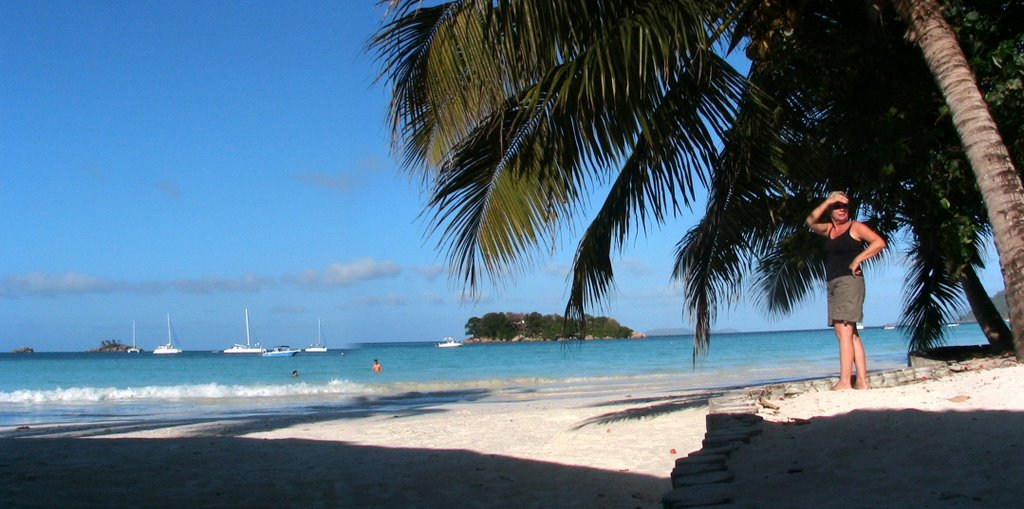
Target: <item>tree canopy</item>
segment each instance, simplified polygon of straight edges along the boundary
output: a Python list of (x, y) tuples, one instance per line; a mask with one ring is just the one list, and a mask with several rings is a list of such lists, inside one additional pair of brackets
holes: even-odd
[[(979, 263), (980, 244), (994, 231), (1008, 285), (1024, 285), (1024, 277), (1012, 269), (1024, 253), (1012, 232), (1021, 226), (1022, 186), (972, 78), (955, 80), (971, 71), (935, 0), (732, 2), (605, 0), (459, 0), (428, 5), (416, 0), (394, 0), (394, 11), (371, 43), (382, 65), (382, 77), (392, 87), (391, 124), (405, 167), (430, 185), (433, 227), (456, 275), (474, 290), (485, 275), (501, 281), (555, 247), (556, 234), (574, 225), (595, 187), (610, 187), (581, 236), (573, 263), (565, 317), (585, 324), (586, 310), (602, 303), (615, 286), (611, 253), (623, 248), (628, 240), (694, 203), (696, 187), (709, 186), (712, 198), (699, 231), (691, 232), (681, 248), (675, 274), (688, 283), (685, 306), (696, 318), (696, 350), (705, 345), (715, 310), (737, 298), (744, 275), (755, 269), (770, 312), (787, 313), (822, 275), (798, 226), (812, 203), (831, 189), (847, 189), (882, 233), (905, 235), (913, 260), (907, 285), (914, 289), (904, 316), (921, 342), (939, 337), (927, 326), (948, 315), (962, 281)], [(950, 16), (967, 42), (968, 57), (981, 68), (980, 87), (998, 107), (1019, 118), (1020, 53), (1019, 1), (947, 0)], [(754, 64), (749, 75), (741, 75), (722, 56), (743, 45)], [(937, 70), (936, 48), (958, 65)], [(982, 143), (968, 143), (966, 136), (987, 133)], [(968, 83), (952, 95), (948, 83)], [(1011, 153), (1019, 154), (1017, 142), (1010, 140)]]
[(466, 333), (473, 337), (504, 341), (508, 341), (517, 338), (552, 340), (570, 337), (575, 338), (629, 338), (634, 334), (633, 329), (620, 325), (617, 320), (602, 316), (596, 317), (588, 316), (585, 327), (581, 330), (576, 329), (573, 323), (569, 323), (567, 332), (564, 316), (553, 314), (543, 315), (537, 312), (524, 313), (502, 312), (490, 312), (481, 317), (471, 317), (466, 324)]

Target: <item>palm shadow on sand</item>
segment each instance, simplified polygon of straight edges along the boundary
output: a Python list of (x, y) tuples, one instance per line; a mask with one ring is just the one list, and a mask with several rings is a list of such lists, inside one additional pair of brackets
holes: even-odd
[(954, 507), (1015, 507), (1024, 499), (1024, 483), (1020, 482), (1024, 460), (1024, 413), (1005, 411), (926, 412), (915, 410), (859, 410), (844, 414), (789, 423), (764, 422), (764, 432), (732, 455), (729, 466), (736, 478), (732, 485), (735, 495), (734, 507), (765, 507), (866, 508), (889, 507), (941, 508)]
[(231, 437), (193, 437), (160, 439), (46, 438), (0, 439), (0, 505), (6, 509), (64, 507), (109, 508), (371, 508), (530, 508), (659, 507), (659, 496), (670, 487), (666, 478), (449, 449), (397, 448), (356, 445), (342, 442), (289, 439), (272, 440)]

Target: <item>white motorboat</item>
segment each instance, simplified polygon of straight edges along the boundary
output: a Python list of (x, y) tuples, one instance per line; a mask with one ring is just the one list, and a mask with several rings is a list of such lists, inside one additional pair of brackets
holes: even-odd
[(294, 356), (301, 351), (297, 349), (291, 349), (290, 346), (284, 345), (279, 345), (281, 346), (276, 346), (271, 349), (267, 350), (260, 354), (263, 357), (287, 357)]
[(303, 350), (304, 352), (311, 353), (324, 353), (328, 351), (326, 346), (323, 341), (321, 323), (321, 322), (318, 318), (318, 338), (316, 343), (311, 345)]
[(183, 351), (175, 345), (173, 331), (168, 313), (167, 317), (168, 333), (168, 343), (158, 346), (154, 349), (153, 354), (161, 355), (174, 354), (178, 354)]
[(439, 348), (450, 348), (459, 347), (463, 346), (463, 343), (455, 340), (452, 336), (447, 336), (440, 342), (435, 345)]
[(235, 344), (222, 352), (226, 354), (263, 354), (266, 350), (259, 345), (258, 341), (254, 344), (251, 343), (251, 331), (248, 312), (246, 307), (245, 312), (246, 334), (246, 344)]

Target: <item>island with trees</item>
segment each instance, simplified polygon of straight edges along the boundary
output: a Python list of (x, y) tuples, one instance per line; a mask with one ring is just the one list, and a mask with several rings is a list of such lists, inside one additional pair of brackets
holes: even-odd
[(128, 352), (131, 347), (132, 346), (124, 344), (117, 340), (103, 340), (98, 348), (88, 350), (88, 352)]
[(465, 331), (470, 337), (465, 343), (533, 341), (552, 341), (566, 339), (601, 339), (642, 338), (646, 336), (642, 333), (636, 333), (633, 329), (623, 326), (614, 318), (587, 316), (584, 330), (575, 330), (575, 324), (566, 322), (564, 316), (555, 314), (503, 312), (492, 312), (479, 317), (473, 316), (466, 322)]

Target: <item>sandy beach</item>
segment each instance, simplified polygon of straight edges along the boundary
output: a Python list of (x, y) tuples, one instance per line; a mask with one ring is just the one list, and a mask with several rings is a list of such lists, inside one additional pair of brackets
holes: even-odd
[(531, 508), (660, 507), (660, 496), (671, 486), (668, 477), (676, 457), (700, 448), (709, 394), (661, 393), (647, 389), (623, 387), (611, 392), (560, 393), (497, 398), (474, 393), (446, 394), (440, 403), (424, 406), (404, 406), (395, 401), (369, 402), (362, 410), (224, 420), (191, 419), (142, 423), (123, 422), (100, 426), (62, 426), (3, 431), (0, 441), (0, 507), (250, 507)]
[(1024, 468), (1024, 366), (1018, 366), (963, 372), (938, 380), (867, 391), (816, 392), (776, 401), (778, 411), (762, 410), (764, 432), (735, 452), (727, 464), (736, 477), (732, 484), (734, 507), (845, 508), (911, 507), (918, 508), (982, 507), (1002, 508), (1019, 507), (1024, 491), (1020, 481)]
[[(467, 391), (423, 406), (400, 406), (384, 400), (355, 411), (229, 419), (187, 419), (0, 430), (0, 507), (136, 507), (649, 508), (660, 507), (675, 459), (702, 448), (708, 394), (623, 387), (611, 392), (555, 393), (498, 398)], [(939, 380), (868, 391), (810, 393), (777, 401), (778, 411), (764, 411), (764, 431), (730, 458), (736, 507), (1010, 507), (1024, 495), (1019, 483), (1024, 445), (1024, 366), (958, 373)]]

